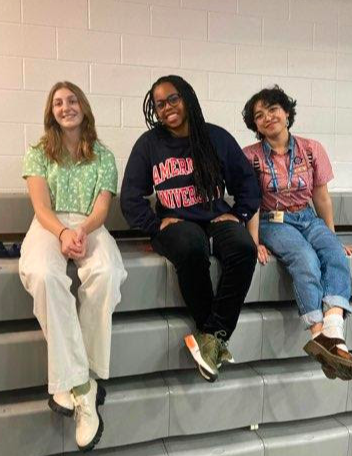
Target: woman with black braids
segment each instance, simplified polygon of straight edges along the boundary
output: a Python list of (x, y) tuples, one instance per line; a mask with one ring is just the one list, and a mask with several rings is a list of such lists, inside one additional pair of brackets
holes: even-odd
[[(185, 337), (186, 344), (198, 366), (201, 375), (208, 381), (215, 381), (218, 376), (218, 367), (225, 362), (235, 362), (227, 347), (227, 342), (236, 326), (241, 308), (250, 285), (256, 262), (256, 247), (244, 225), (257, 211), (259, 204), (259, 191), (257, 181), (250, 165), (236, 141), (228, 132), (217, 126), (205, 123), (197, 97), (192, 87), (180, 77), (172, 75), (162, 77), (155, 82), (145, 98), (143, 107), (146, 123), (150, 131), (143, 134), (135, 144), (126, 167), (121, 193), (121, 204), (123, 213), (130, 225), (140, 229), (150, 235), (153, 249), (173, 263), (177, 272), (181, 293), (196, 323), (196, 332)], [(212, 253), (220, 260), (222, 271), (216, 294), (213, 293), (209, 270), (209, 257)], [(145, 197), (153, 193), (154, 188), (156, 192), (157, 200), (155, 213)], [(225, 186), (228, 193), (234, 197), (234, 203), (231, 207), (224, 199)]]

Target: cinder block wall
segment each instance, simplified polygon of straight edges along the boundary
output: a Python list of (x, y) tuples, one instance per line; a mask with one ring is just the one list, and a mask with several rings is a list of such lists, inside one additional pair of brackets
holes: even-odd
[(352, 158), (352, 0), (0, 0), (0, 192), (24, 191), (25, 186), (20, 176), (22, 157), (27, 146), (36, 142), (42, 131), (43, 108), (48, 90), (57, 80), (69, 79), (82, 87), (91, 101), (96, 118), (100, 137), (115, 153), (121, 177), (133, 143), (145, 129), (141, 111), (143, 96), (156, 78), (167, 73), (181, 74), (191, 82), (200, 98), (206, 119), (223, 126), (232, 132), (243, 147), (255, 139), (246, 129), (240, 114), (245, 101), (254, 91), (277, 82), (298, 101), (298, 115), (294, 130), (298, 134), (318, 138), (327, 148), (337, 176), (330, 187), (337, 190), (351, 190)]

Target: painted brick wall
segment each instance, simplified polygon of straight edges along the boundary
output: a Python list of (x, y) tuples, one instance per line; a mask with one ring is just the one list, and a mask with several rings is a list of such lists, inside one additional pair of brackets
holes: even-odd
[(115, 153), (121, 178), (133, 143), (145, 129), (141, 108), (142, 99), (152, 82), (162, 74), (177, 73), (189, 80), (198, 94), (207, 120), (223, 126), (234, 134), (242, 146), (254, 141), (253, 133), (247, 131), (241, 117), (242, 105), (254, 91), (277, 82), (292, 96), (298, 100), (298, 116), (293, 132), (320, 140), (328, 150), (336, 176), (331, 188), (338, 190), (352, 190), (352, 0), (59, 0), (0, 0), (0, 192), (21, 191), (26, 188), (21, 178), (21, 161), (26, 147), (36, 142), (42, 131), (43, 108), (48, 90), (56, 81), (68, 79), (82, 87), (89, 97), (97, 122), (99, 136)]

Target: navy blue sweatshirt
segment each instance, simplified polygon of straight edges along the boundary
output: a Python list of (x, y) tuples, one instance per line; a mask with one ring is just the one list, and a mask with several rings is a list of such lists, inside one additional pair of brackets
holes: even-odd
[[(138, 139), (133, 148), (126, 167), (121, 192), (121, 207), (124, 216), (131, 227), (140, 229), (152, 236), (159, 231), (161, 220), (166, 217), (173, 217), (196, 222), (207, 222), (224, 213), (231, 213), (244, 222), (250, 220), (259, 207), (260, 199), (260, 192), (256, 177), (250, 164), (236, 141), (226, 130), (211, 124), (207, 124), (210, 139), (218, 154), (220, 159), (222, 175), (228, 194), (234, 197), (234, 203), (232, 207), (221, 197), (214, 200), (211, 209), (207, 208), (197, 195), (195, 188), (193, 173), (193, 163), (190, 153), (190, 147), (189, 138), (176, 138), (163, 128), (155, 128), (145, 133)], [(155, 214), (148, 201), (145, 197), (151, 195), (155, 189), (157, 198)]]

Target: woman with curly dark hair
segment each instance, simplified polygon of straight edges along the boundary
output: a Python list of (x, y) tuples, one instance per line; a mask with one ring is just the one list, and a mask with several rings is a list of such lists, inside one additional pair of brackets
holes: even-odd
[[(304, 347), (306, 352), (320, 362), (325, 375), (331, 379), (338, 377), (345, 380), (352, 379), (352, 357), (349, 353), (344, 340), (344, 319), (351, 311), (349, 301), (351, 294), (351, 284), (348, 260), (345, 253), (351, 254), (351, 248), (342, 246), (334, 232), (332, 205), (327, 186), (333, 175), (329, 159), (322, 145), (316, 141), (292, 135), (289, 130), (294, 122), (296, 102), (277, 86), (257, 92), (246, 104), (242, 113), (247, 127), (255, 132), (260, 141), (243, 149), (257, 174), (262, 193), (262, 200), (260, 210), (249, 223), (248, 227), (257, 246), (259, 261), (264, 264), (268, 261), (268, 256), (271, 251), (287, 268), (292, 278), (295, 297), (301, 317), (306, 327), (310, 329), (313, 338)], [(312, 200), (316, 214), (310, 205)]]
[[(132, 227), (140, 228), (151, 236), (153, 249), (160, 254), (166, 256), (176, 267), (181, 293), (195, 321), (197, 329), (196, 333), (185, 337), (186, 344), (197, 365), (202, 376), (209, 381), (215, 381), (218, 376), (218, 367), (224, 362), (233, 362), (233, 357), (225, 346), (236, 326), (240, 311), (250, 284), (256, 262), (256, 249), (251, 237), (243, 225), (253, 216), (259, 205), (259, 191), (255, 176), (248, 162), (234, 138), (226, 131), (219, 127), (205, 122), (197, 97), (192, 87), (181, 77), (172, 75), (160, 78), (152, 86), (144, 99), (144, 114), (149, 131), (143, 134), (135, 144), (126, 167), (121, 193), (121, 204), (124, 215)], [(209, 257), (212, 252), (221, 261), (222, 273), (217, 290), (214, 296), (209, 270)], [(155, 189), (157, 199), (155, 213), (146, 198)], [(231, 207), (224, 199), (225, 186), (235, 200)]]

